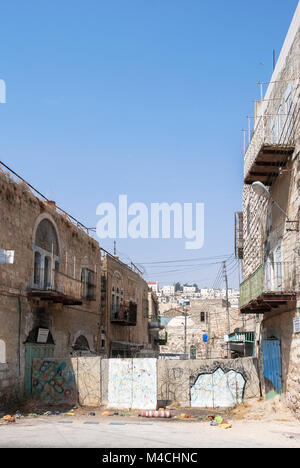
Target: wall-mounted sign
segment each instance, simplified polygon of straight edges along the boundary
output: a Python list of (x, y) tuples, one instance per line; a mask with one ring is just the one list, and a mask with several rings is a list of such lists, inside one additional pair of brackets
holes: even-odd
[(294, 333), (299, 333), (300, 331), (300, 317), (296, 317), (293, 319)]
[(0, 264), (13, 264), (14, 262), (14, 252), (15, 251), (11, 250), (0, 249)]
[(49, 333), (49, 329), (39, 328), (38, 332), (37, 343), (47, 343)]

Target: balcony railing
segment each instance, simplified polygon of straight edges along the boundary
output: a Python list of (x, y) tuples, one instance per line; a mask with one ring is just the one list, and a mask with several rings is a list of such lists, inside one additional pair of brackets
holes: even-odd
[(33, 273), (33, 280), (31, 281), (28, 294), (33, 297), (37, 297), (41, 299), (64, 304), (67, 305), (82, 305), (83, 284), (81, 281), (76, 279), (56, 270), (46, 270), (42, 268)]
[(230, 334), (228, 338), (229, 342), (233, 342), (244, 343), (248, 342), (249, 343), (253, 343), (254, 341), (254, 332), (236, 332), (231, 334)]
[[(293, 127), (293, 115), (277, 115), (275, 116), (261, 116), (258, 121), (252, 134), (251, 140), (245, 153), (244, 162), (244, 173), (245, 183), (251, 184), (254, 180), (259, 180), (267, 184), (270, 176), (277, 176), (279, 173), (279, 168), (285, 165), (287, 157), (293, 153), (295, 147)], [(281, 119), (281, 123), (279, 125), (279, 119)]]
[(129, 301), (131, 302), (126, 302), (118, 305), (114, 304), (112, 305), (111, 310), (111, 322), (114, 323), (125, 326), (135, 326), (137, 322), (137, 304), (133, 302)]
[(240, 296), (239, 303), (241, 311), (247, 313), (253, 312), (258, 313), (263, 313), (279, 305), (284, 304), (288, 301), (294, 300), (296, 291), (299, 287), (299, 279), (295, 272), (295, 265), (291, 262), (273, 262), (269, 261), (262, 265), (249, 277), (240, 285)]

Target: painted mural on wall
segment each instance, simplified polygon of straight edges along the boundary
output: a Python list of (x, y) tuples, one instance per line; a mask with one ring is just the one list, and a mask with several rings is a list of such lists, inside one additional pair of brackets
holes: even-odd
[(62, 360), (45, 359), (34, 359), (32, 367), (32, 391), (33, 395), (48, 403), (53, 404), (72, 403), (76, 402), (76, 390), (75, 377), (71, 365)]
[(191, 388), (191, 407), (213, 408), (216, 407), (232, 407), (243, 402), (243, 398), (244, 390), (246, 382), (242, 374), (233, 370), (227, 371), (223, 371), (220, 367), (212, 373), (206, 373), (199, 375), (195, 383)]
[(114, 408), (151, 409), (156, 409), (157, 403), (157, 376), (156, 359), (109, 359), (109, 366), (108, 391), (108, 406)]

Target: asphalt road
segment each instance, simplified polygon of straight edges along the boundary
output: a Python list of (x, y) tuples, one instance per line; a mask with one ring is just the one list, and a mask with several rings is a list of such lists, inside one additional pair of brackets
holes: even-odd
[(128, 448), (257, 448), (300, 448), (300, 424), (296, 422), (288, 422), (240, 421), (232, 422), (232, 429), (222, 429), (211, 425), (207, 422), (195, 422), (175, 421), (171, 423), (166, 421), (147, 420), (140, 422), (131, 422), (129, 418), (122, 422), (89, 420), (75, 421), (64, 419), (39, 418), (35, 419), (24, 419), (8, 425), (0, 425), (0, 448)]

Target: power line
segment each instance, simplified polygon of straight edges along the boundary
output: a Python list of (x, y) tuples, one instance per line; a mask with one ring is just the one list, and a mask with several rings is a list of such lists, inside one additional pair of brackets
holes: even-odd
[(172, 263), (177, 263), (193, 261), (210, 260), (222, 258), (228, 257), (226, 258), (231, 258), (233, 254), (226, 254), (222, 255), (221, 255), (209, 257), (205, 257), (190, 259), (170, 260), (161, 261), (151, 262), (139, 262), (140, 264), (147, 265), (163, 264)]

